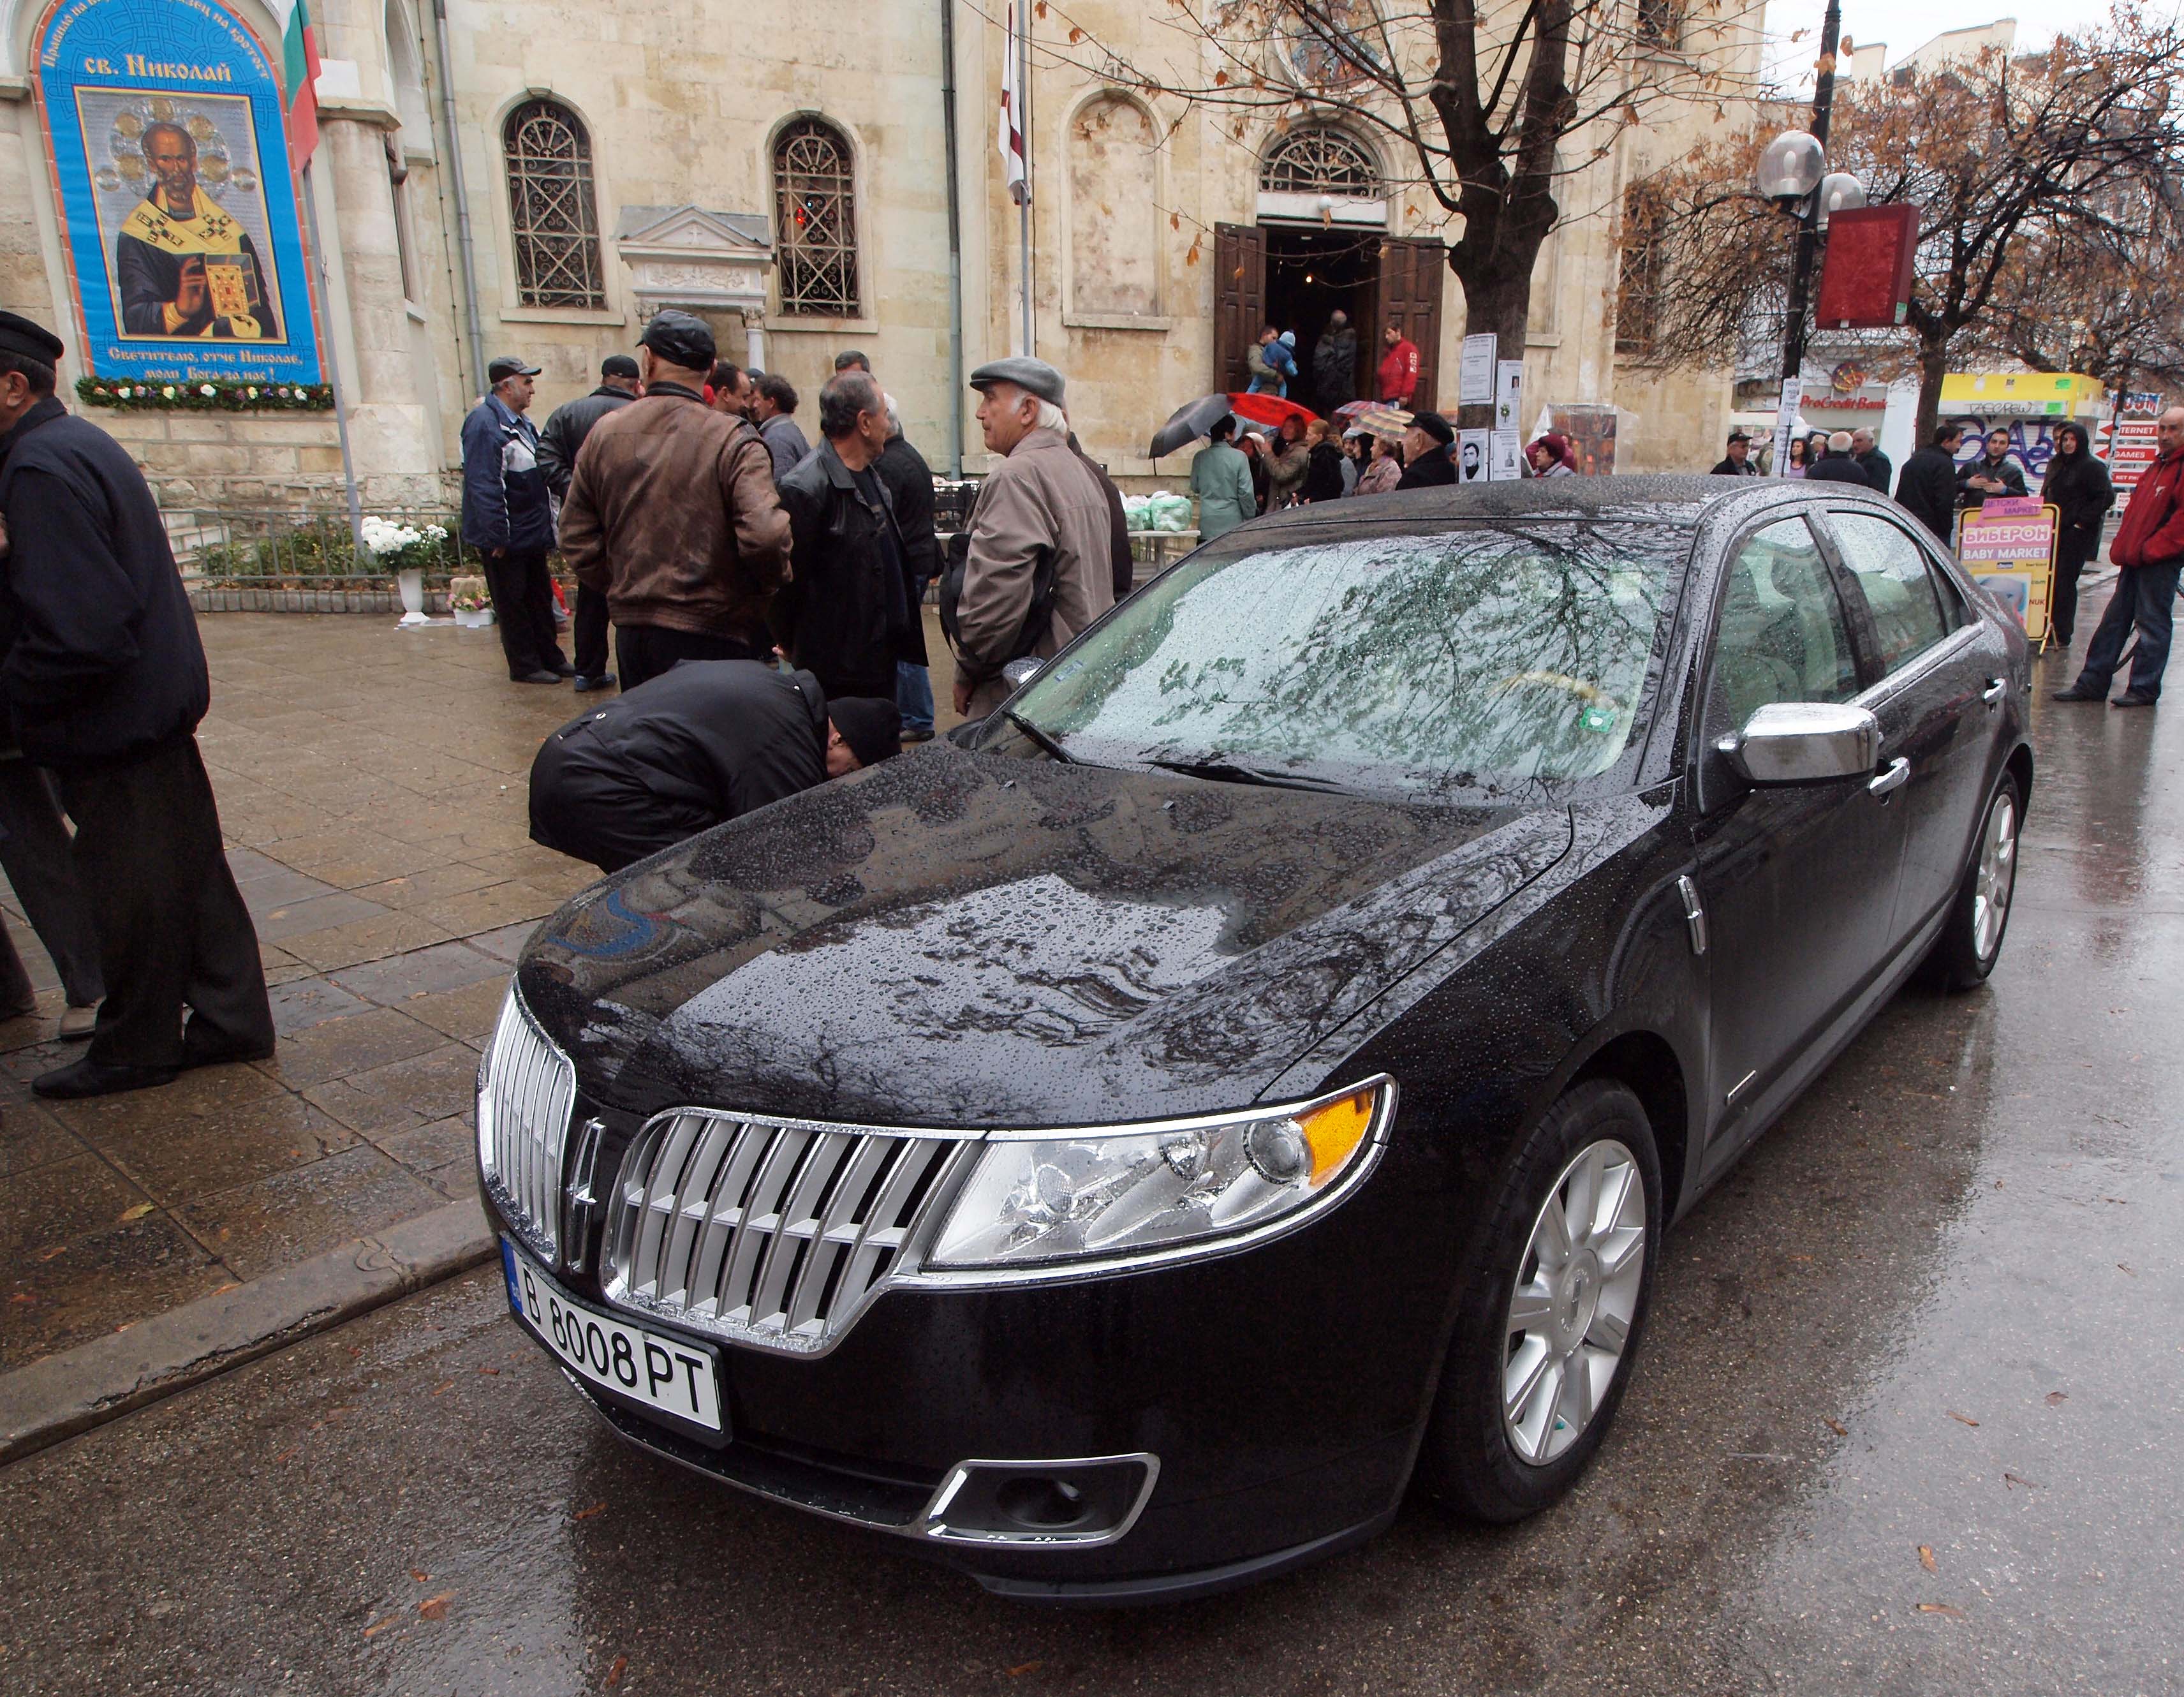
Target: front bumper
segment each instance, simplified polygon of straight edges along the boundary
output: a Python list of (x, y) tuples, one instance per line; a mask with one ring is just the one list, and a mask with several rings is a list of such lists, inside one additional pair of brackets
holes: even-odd
[[(1454, 1266), (1446, 1214), (1404, 1178), (1403, 1139), (1395, 1136), (1378, 1172), (1340, 1204), (1289, 1235), (1244, 1251), (1072, 1281), (885, 1290), (826, 1353), (805, 1357), (738, 1345), (645, 1315), (628, 1318), (720, 1347), (732, 1442), (710, 1449), (590, 1383), (571, 1382), (624, 1439), (726, 1483), (899, 1538), (904, 1549), (948, 1563), (1011, 1595), (1102, 1602), (1169, 1598), (1246, 1583), (1371, 1536), (1392, 1514), (1405, 1488), (1437, 1370)], [(933, 1533), (932, 1504), (952, 1469), (966, 1460), (1156, 1457), (1157, 1477), (1121, 1535), (1089, 1543), (963, 1542)], [(573, 1296), (604, 1308), (597, 1241), (584, 1245), (583, 1272), (555, 1270)], [(488, 1192), (488, 1217), (507, 1227)]]

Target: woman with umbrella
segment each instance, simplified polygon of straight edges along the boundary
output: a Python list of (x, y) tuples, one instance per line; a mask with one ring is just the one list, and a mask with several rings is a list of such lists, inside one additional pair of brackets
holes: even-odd
[(1234, 416), (1224, 416), (1210, 427), (1211, 444), (1193, 457), (1190, 487), (1199, 500), (1199, 534), (1201, 542), (1212, 540), (1256, 514), (1257, 504), (1251, 461), (1232, 442), (1236, 428)]

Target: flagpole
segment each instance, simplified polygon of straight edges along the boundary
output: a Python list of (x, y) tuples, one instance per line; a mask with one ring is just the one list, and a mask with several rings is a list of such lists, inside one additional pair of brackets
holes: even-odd
[(1036, 356), (1031, 243), (1031, 144), (1028, 37), (1031, 20), (1028, 12), (1018, 11), (1020, 23), (1016, 46), (1018, 55), (1017, 85), (1023, 109), (1015, 114), (1021, 137), (1023, 178), (1019, 197), (1022, 336), (1024, 354), (1028, 357)]
[(330, 310), (324, 249), (320, 243), (311, 167), (307, 161), (301, 173), (308, 228), (313, 252), (314, 267), (307, 267), (307, 281), (313, 281), (315, 302), (326, 332), (322, 339), (328, 380), (332, 393), (344, 480), (348, 515), (354, 544), (359, 551), (364, 548), (359, 496), (346, 417), (346, 403), (337, 351), (338, 333)]

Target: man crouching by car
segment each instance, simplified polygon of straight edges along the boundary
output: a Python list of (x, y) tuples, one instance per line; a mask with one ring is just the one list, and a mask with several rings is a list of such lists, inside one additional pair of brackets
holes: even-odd
[(757, 660), (686, 661), (605, 705), (589, 709), (546, 740), (531, 768), (529, 801), (532, 840), (612, 873), (755, 808), (889, 757), (900, 751), (898, 714), (893, 700), (847, 697), (830, 703), (810, 672), (783, 672)]

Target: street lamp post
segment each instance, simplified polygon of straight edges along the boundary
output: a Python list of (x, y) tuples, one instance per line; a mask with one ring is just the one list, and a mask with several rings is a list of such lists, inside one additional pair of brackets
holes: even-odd
[(1835, 60), (1841, 22), (1840, 0), (1829, 0), (1823, 23), (1810, 132), (1791, 131), (1776, 138), (1763, 153), (1758, 172), (1759, 193), (1798, 215), (1799, 226), (1788, 297), (1781, 388), (1774, 443), (1774, 476), (1781, 477), (1787, 468), (1787, 444), (1802, 398), (1802, 373), (1812, 274), (1828, 211), (1864, 203), (1864, 187), (1847, 174), (1825, 172), (1825, 149), (1833, 95)]

